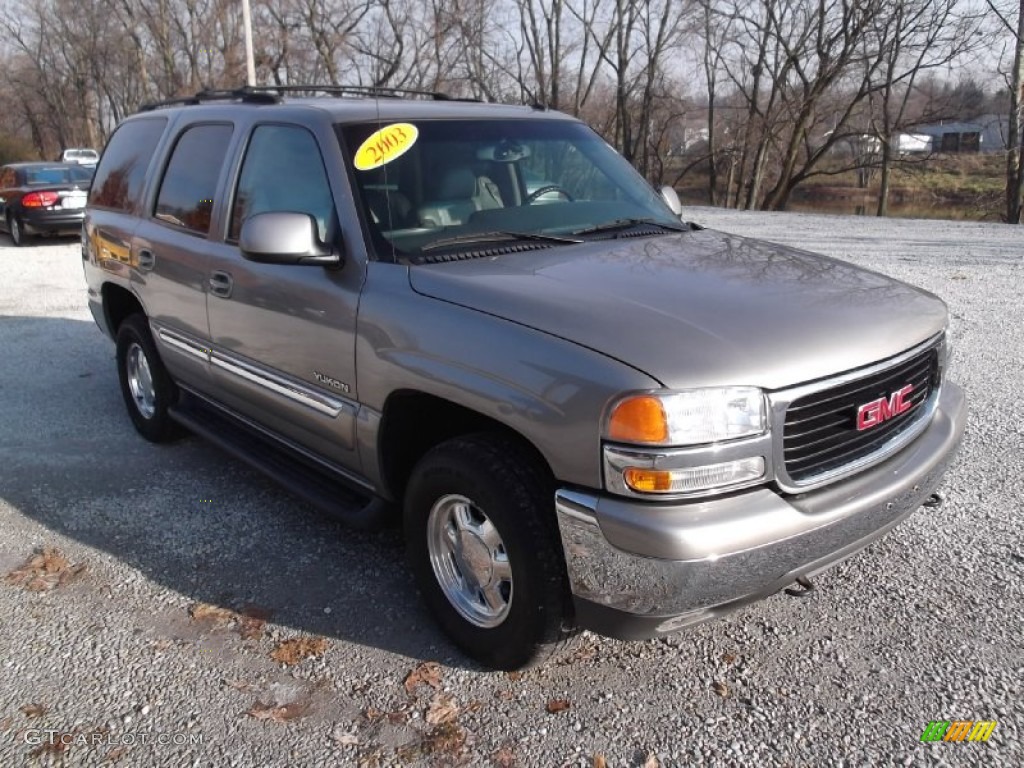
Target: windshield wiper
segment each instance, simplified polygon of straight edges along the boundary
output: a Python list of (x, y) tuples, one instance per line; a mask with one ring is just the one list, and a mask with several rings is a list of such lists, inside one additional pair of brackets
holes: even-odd
[(678, 232), (690, 231), (689, 225), (682, 224), (678, 225), (670, 224), (651, 218), (621, 218), (604, 223), (573, 231), (571, 235), (583, 235), (624, 230), (641, 225), (653, 225), (667, 231)]
[(565, 244), (577, 244), (584, 241), (574, 238), (535, 233), (528, 233), (500, 230), (487, 232), (473, 232), (435, 241), (424, 246), (419, 250), (423, 252), (452, 245), (470, 244), (488, 242), (515, 241), (535, 241)]

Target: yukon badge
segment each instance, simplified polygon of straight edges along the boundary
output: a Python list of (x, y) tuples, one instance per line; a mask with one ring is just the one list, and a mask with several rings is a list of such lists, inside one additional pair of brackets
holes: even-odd
[(332, 377), (326, 375), (314, 369), (313, 374), (316, 380), (320, 383), (335, 389), (345, 392), (349, 392), (349, 386), (345, 383)]
[(887, 398), (883, 397), (859, 406), (857, 413), (857, 431), (863, 431), (886, 421), (912, 408), (915, 404), (906, 400), (913, 390), (913, 385), (908, 385), (893, 393)]

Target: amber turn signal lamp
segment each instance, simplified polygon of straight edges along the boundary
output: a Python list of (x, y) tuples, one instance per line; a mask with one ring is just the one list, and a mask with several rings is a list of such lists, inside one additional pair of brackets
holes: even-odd
[(608, 439), (625, 442), (662, 444), (668, 441), (668, 426), (665, 411), (661, 400), (652, 396), (640, 395), (623, 400), (613, 409), (608, 426)]

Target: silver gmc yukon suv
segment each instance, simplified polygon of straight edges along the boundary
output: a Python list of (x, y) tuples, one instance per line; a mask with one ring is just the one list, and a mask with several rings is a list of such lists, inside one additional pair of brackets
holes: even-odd
[(813, 586), (807, 578), (864, 548), (923, 505), (938, 507), (937, 489), (966, 423), (963, 392), (947, 378), (947, 308), (937, 296), (835, 259), (684, 224), (675, 192), (655, 190), (599, 136), (576, 119), (538, 107), (469, 103), (430, 94), (297, 87), (241, 89), (152, 104), (120, 124), (104, 150), (91, 189), (82, 236), (90, 308), (100, 328), (115, 341), (122, 393), (135, 428), (151, 442), (195, 432), (263, 470), (309, 502), (361, 527), (401, 519), (412, 573), (435, 620), (464, 651), (486, 666), (509, 669), (539, 662), (583, 628), (626, 640), (658, 636), (717, 616), (790, 586), (798, 593)]

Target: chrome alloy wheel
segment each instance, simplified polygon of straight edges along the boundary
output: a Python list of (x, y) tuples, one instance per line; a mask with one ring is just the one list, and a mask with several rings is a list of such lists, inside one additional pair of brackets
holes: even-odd
[(469, 499), (461, 495), (449, 494), (438, 499), (431, 508), (426, 529), (428, 552), (435, 576), (446, 598), (461, 616), (474, 625), (483, 628), (493, 628), (502, 623), (509, 612), (513, 595), (512, 572), (505, 546), (497, 529), (486, 515)]
[(143, 417), (147, 419), (152, 418), (156, 410), (156, 394), (148, 360), (144, 351), (138, 343), (132, 342), (128, 349), (125, 363), (128, 383), (135, 406)]

